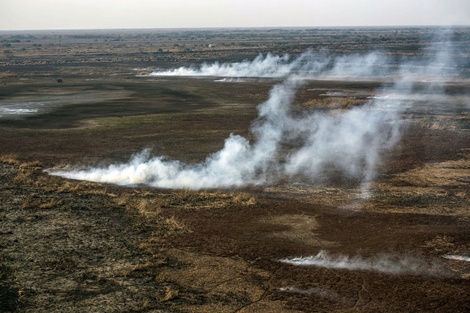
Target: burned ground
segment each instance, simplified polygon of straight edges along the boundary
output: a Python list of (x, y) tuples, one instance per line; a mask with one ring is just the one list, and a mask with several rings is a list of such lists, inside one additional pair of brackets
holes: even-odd
[[(187, 162), (199, 162), (222, 147), (225, 138), (232, 132), (250, 138), (249, 129), (257, 114), (256, 105), (265, 100), (274, 80), (258, 80), (245, 83), (222, 83), (207, 79), (140, 77), (133, 67), (168, 67), (206, 60), (241, 59), (265, 51), (302, 51), (316, 39), (327, 40), (327, 34), (291, 31), (254, 34), (235, 31), (224, 37), (216, 32), (183, 34), (153, 39), (152, 34), (99, 34), (94, 37), (72, 37), (78, 34), (63, 34), (57, 59), (59, 37), (14, 37), (2, 34), (2, 40), (12, 41), (7, 54), (2, 60), (1, 104), (42, 100), (51, 104), (37, 114), (0, 119), (0, 222), (0, 312), (11, 312), (399, 312), (467, 312), (470, 308), (470, 266), (468, 261), (449, 258), (445, 256), (470, 256), (470, 171), (469, 110), (462, 102), (470, 96), (467, 83), (457, 82), (446, 86), (447, 93), (458, 99), (452, 104), (441, 104), (431, 109), (424, 106), (405, 112), (402, 138), (397, 146), (386, 153), (366, 196), (356, 182), (338, 176), (321, 185), (306, 181), (283, 181), (275, 185), (238, 190), (174, 191), (135, 186), (125, 187), (67, 180), (47, 175), (44, 170), (54, 166), (107, 164), (128, 159), (145, 148), (153, 148), (152, 153)], [(311, 81), (299, 91), (294, 107), (300, 113), (303, 109), (333, 112), (364, 104), (380, 84), (376, 82)], [(398, 29), (377, 31), (356, 30), (344, 37), (340, 30), (330, 34), (332, 51), (369, 49), (381, 42), (396, 54), (416, 53), (416, 36), (423, 31)], [(372, 271), (291, 265), (280, 261), (286, 258), (317, 255), (322, 250), (334, 256), (368, 260), (385, 255), (400, 263), (405, 259), (419, 266), (403, 274), (392, 274)], [(94, 46), (108, 47), (109, 55), (99, 55)], [(150, 52), (158, 44), (163, 51)], [(363, 45), (345, 43), (363, 40)], [(216, 48), (207, 48), (210, 41)]]

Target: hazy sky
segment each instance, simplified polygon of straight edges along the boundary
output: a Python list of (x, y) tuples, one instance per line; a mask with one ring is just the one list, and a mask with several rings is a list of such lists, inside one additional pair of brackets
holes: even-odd
[(0, 30), (61, 29), (141, 28), (181, 28), (204, 27), (272, 27), (295, 26), (338, 26), (411, 25), (470, 25), (470, 0), (264, 0), (0, 0)]

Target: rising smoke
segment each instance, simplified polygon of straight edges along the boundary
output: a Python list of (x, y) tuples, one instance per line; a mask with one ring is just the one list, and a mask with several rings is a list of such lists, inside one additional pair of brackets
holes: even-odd
[[(339, 169), (347, 176), (367, 181), (374, 177), (375, 167), (382, 151), (392, 146), (399, 137), (399, 126), (398, 117), (400, 104), (393, 100), (372, 100), (364, 106), (352, 109), (340, 115), (331, 115), (323, 113), (314, 113), (297, 116), (292, 115), (291, 105), (297, 88), (303, 81), (296, 79), (288, 79), (272, 89), (268, 100), (259, 106), (259, 116), (253, 125), (252, 132), (256, 139), (253, 143), (238, 135), (232, 135), (227, 138), (223, 148), (209, 157), (201, 164), (187, 165), (177, 161), (167, 160), (162, 157), (150, 158), (148, 150), (133, 157), (129, 163), (77, 171), (51, 171), (52, 174), (74, 179), (121, 184), (125, 185), (146, 184), (153, 187), (202, 189), (207, 188), (223, 188), (270, 184), (284, 177), (294, 177), (300, 175), (311, 177), (322, 174), (326, 166), (333, 166)], [(281, 149), (286, 143), (294, 141), (301, 143), (299, 147), (291, 150), (286, 159), (282, 161)]]
[[(323, 54), (308, 51), (292, 61), (289, 56), (278, 57), (270, 55), (239, 63), (203, 65), (198, 69), (182, 68), (170, 71), (155, 73), (151, 75), (201, 75), (243, 77), (286, 77), (285, 81), (274, 86), (270, 92), (268, 100), (258, 106), (259, 115), (251, 130), (255, 140), (251, 142), (238, 135), (230, 135), (221, 150), (209, 156), (200, 164), (190, 165), (160, 157), (151, 157), (148, 149), (133, 157), (128, 163), (81, 170), (48, 170), (51, 174), (73, 179), (129, 185), (141, 184), (163, 188), (186, 188), (190, 189), (225, 188), (272, 184), (287, 177), (293, 179), (301, 177), (313, 179), (324, 174), (326, 169), (335, 168), (344, 176), (367, 182), (375, 178), (377, 165), (384, 151), (394, 146), (400, 138), (400, 114), (410, 106), (417, 91), (415, 87), (416, 76), (413, 70), (418, 63), (400, 65), (395, 83), (378, 91), (378, 95), (362, 106), (353, 108), (338, 114), (307, 112), (301, 115), (293, 113), (292, 106), (297, 89), (312, 75), (338, 75), (349, 76), (374, 75), (390, 71), (381, 66), (385, 59), (382, 55), (374, 54), (348, 56), (333, 58)], [(444, 57), (444, 52), (440, 50), (435, 59), (427, 60), (432, 68), (428, 70), (421, 61), (419, 74), (434, 75), (447, 72), (452, 59)], [(441, 66), (436, 67), (436, 59)]]

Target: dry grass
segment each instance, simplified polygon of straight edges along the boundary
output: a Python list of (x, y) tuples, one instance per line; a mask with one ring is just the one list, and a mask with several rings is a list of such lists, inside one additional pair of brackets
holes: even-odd
[(35, 161), (36, 162), (31, 162), (19, 163), (18, 161), (18, 170), (17, 174), (13, 180), (13, 182), (17, 183), (38, 185), (39, 181), (37, 175), (41, 172), (42, 168), (39, 162)]
[(3, 163), (13, 165), (18, 165), (21, 163), (18, 160), (17, 156), (10, 154), (6, 154), (8, 155), (0, 155), (0, 162)]
[[(166, 288), (161, 301), (174, 303), (178, 302), (178, 309), (184, 312), (198, 312), (202, 313), (215, 312), (300, 312), (285, 308), (281, 301), (271, 301), (265, 297), (265, 286), (257, 283), (261, 281), (269, 281), (270, 273), (251, 266), (243, 260), (207, 255), (202, 255), (173, 248), (169, 252), (177, 262), (186, 265), (176, 268), (163, 267), (158, 276), (157, 281), (163, 283), (171, 281), (172, 285)], [(186, 290), (197, 290), (198, 295), (202, 296), (208, 301), (201, 301), (194, 305), (194, 295)], [(179, 290), (178, 286), (185, 286)]]
[(60, 199), (52, 199), (39, 205), (39, 209), (49, 209), (57, 207), (61, 207), (63, 205), (63, 201)]
[(219, 191), (195, 191), (185, 190), (168, 193), (161, 193), (145, 190), (135, 189), (129, 192), (123, 191), (118, 194), (108, 192), (106, 185), (92, 182), (67, 180), (45, 174), (41, 163), (36, 161), (20, 163), (14, 156), (3, 156), (0, 161), (17, 166), (17, 172), (13, 179), (16, 184), (30, 185), (36, 189), (38, 193), (46, 192), (51, 194), (46, 196), (32, 192), (21, 204), (20, 209), (50, 209), (60, 207), (64, 205), (62, 198), (64, 194), (71, 194), (80, 197), (84, 195), (94, 195), (104, 197), (106, 207), (124, 207), (131, 214), (137, 216), (139, 221), (144, 225), (158, 225), (159, 235), (165, 236), (191, 232), (188, 226), (171, 214), (171, 210), (176, 208), (196, 210), (205, 209), (218, 209), (230, 206), (251, 206), (256, 204), (256, 198), (248, 193), (241, 192), (237, 193), (227, 193)]
[(364, 192), (360, 186), (348, 188), (341, 188), (327, 187), (319, 185), (289, 185), (277, 187), (277, 186), (266, 188), (265, 191), (280, 194), (285, 194), (286, 197), (293, 197), (300, 201), (334, 207), (354, 211), (362, 210), (364, 207)]
[(165, 235), (173, 235), (191, 232), (190, 228), (174, 216), (169, 215), (174, 208), (195, 210), (206, 209), (220, 209), (225, 207), (234, 205), (241, 206), (251, 206), (256, 204), (256, 198), (248, 193), (226, 193), (217, 191), (213, 192), (205, 191), (195, 191), (185, 190), (168, 193), (159, 193), (155, 192), (134, 190), (132, 193), (123, 193), (113, 198), (114, 205), (124, 206), (127, 211), (140, 217), (143, 223), (149, 223), (158, 224), (160, 229), (164, 230)]
[(306, 185), (274, 187), (266, 188), (267, 192), (284, 193), (289, 197), (295, 196), (300, 201), (324, 205), (355, 211), (366, 210), (383, 213), (411, 213), (433, 215), (458, 216), (469, 216), (470, 201), (468, 183), (470, 176), (470, 157), (467, 153), (459, 159), (437, 163), (429, 163), (401, 173), (380, 181), (375, 182), (369, 185), (369, 190), (363, 189), (359, 186), (354, 188), (330, 188)]
[(216, 209), (232, 205), (243, 206), (251, 206), (256, 204), (256, 198), (247, 193), (227, 193), (219, 191), (212, 192), (206, 191), (198, 191), (198, 192), (187, 190), (183, 190), (171, 194), (166, 205), (170, 207), (174, 207), (196, 209)]
[(56, 190), (57, 193), (74, 193), (92, 195), (99, 195), (112, 197), (116, 197), (116, 194), (108, 193), (106, 186), (102, 185), (102, 184), (84, 181), (72, 181), (60, 180)]
[(431, 240), (427, 241), (424, 245), (424, 247), (433, 249), (436, 253), (443, 254), (451, 252), (455, 247), (454, 240), (452, 237), (444, 235), (438, 235)]
[(169, 193), (162, 193), (147, 191), (134, 190), (133, 192), (120, 194), (119, 196), (113, 195), (112, 201), (115, 205), (125, 207), (127, 211), (138, 216), (146, 223), (156, 223), (163, 227), (168, 234), (186, 233), (192, 231), (185, 224), (172, 215), (167, 216), (174, 209), (190, 209), (194, 210), (207, 209), (218, 209), (233, 205), (242, 206), (251, 206), (256, 204), (256, 198), (248, 193), (226, 193), (217, 191), (213, 192), (205, 191), (192, 191), (188, 190), (176, 191)]
[(262, 219), (261, 222), (268, 224), (283, 226), (283, 230), (273, 232), (270, 236), (274, 237), (285, 238), (295, 242), (295, 241), (300, 242), (305, 245), (323, 247), (334, 245), (334, 243), (326, 240), (321, 239), (321, 237), (317, 235), (315, 231), (319, 228), (319, 224), (314, 216), (300, 215), (282, 215)]
[(124, 206), (129, 213), (137, 216), (143, 225), (148, 225), (146, 224), (157, 225), (161, 234), (168, 235), (174, 235), (180, 233), (185, 233), (190, 232), (190, 229), (182, 222), (178, 220), (173, 216), (167, 217), (163, 209), (165, 206), (165, 199), (158, 195), (150, 195), (147, 193), (143, 196), (133, 193), (135, 194), (122, 194), (113, 199), (114, 204), (120, 206)]
[(125, 204), (127, 209), (135, 212), (144, 217), (150, 218), (154, 218), (160, 216), (162, 212), (162, 201), (157, 198), (152, 199), (144, 198), (135, 198), (131, 199), (125, 195), (118, 198), (118, 203)]
[(63, 205), (63, 200), (58, 198), (55, 198), (45, 197), (35, 194), (37, 193), (32, 193), (24, 200), (20, 206), (20, 209), (37, 209), (44, 210), (62, 207)]
[(38, 188), (43, 191), (57, 194), (70, 193), (81, 195), (97, 195), (111, 197), (118, 197), (114, 194), (108, 193), (105, 185), (97, 183), (84, 181), (70, 181), (57, 177), (48, 175), (43, 171), (44, 169), (42, 165), (39, 161), (23, 162), (18, 161), (15, 156), (10, 156), (8, 155), (0, 157), (0, 162), (7, 164), (14, 165), (18, 168), (16, 174), (13, 179), (13, 183), (29, 185)]
[(465, 155), (462, 159), (444, 162), (437, 164), (426, 164), (421, 167), (400, 174), (395, 177), (396, 182), (399, 183), (411, 186), (420, 187), (456, 186), (463, 185), (465, 180), (470, 178), (470, 155)]
[(174, 234), (185, 233), (191, 232), (190, 228), (184, 223), (173, 216), (170, 217), (165, 219), (164, 218), (165, 227), (166, 225), (167, 234), (172, 235)]
[(166, 287), (164, 296), (161, 299), (162, 302), (166, 302), (171, 301), (178, 298), (179, 296), (179, 290), (173, 287), (169, 286), (167, 287)]
[(355, 106), (363, 105), (365, 101), (348, 97), (325, 97), (327, 98), (311, 99), (306, 101), (299, 104), (299, 108), (313, 108), (318, 109), (316, 108), (331, 109), (349, 109)]
[(388, 213), (413, 213), (439, 215), (468, 216), (469, 214), (470, 200), (468, 196), (468, 179), (470, 179), (470, 156), (467, 154), (460, 159), (438, 163), (427, 164), (396, 175), (388, 180), (374, 184), (374, 201), (369, 204), (369, 208), (373, 210), (382, 210), (386, 207)]
[[(169, 194), (160, 194), (143, 191), (135, 190), (131, 193), (124, 192), (118, 195), (112, 193), (108, 193), (106, 186), (98, 183), (86, 182), (69, 181), (58, 179), (55, 184), (41, 184), (50, 191), (54, 190), (56, 194), (69, 193), (75, 194), (79, 196), (86, 195), (91, 195), (104, 196), (107, 200), (104, 204), (111, 207), (120, 206), (124, 206), (129, 213), (138, 216), (140, 221), (144, 224), (158, 225), (160, 230), (166, 235), (173, 235), (190, 232), (190, 228), (173, 216), (169, 217), (163, 214), (163, 208), (169, 208), (198, 199), (204, 199), (204, 203), (206, 207), (213, 197), (204, 193), (198, 197), (197, 193), (187, 192), (177, 192)], [(45, 209), (57, 206), (62, 205), (61, 199), (52, 199), (45, 202), (41, 199), (35, 199), (34, 195), (25, 200), (24, 207)], [(25, 171), (22, 176), (22, 182), (29, 181), (31, 184), (31, 172)], [(244, 197), (234, 197), (236, 202), (250, 201), (254, 201)], [(41, 167), (35, 163), (34, 167), (29, 165), (23, 168), (37, 170)], [(217, 203), (217, 207), (220, 207), (220, 203)], [(46, 176), (45, 178), (51, 178)]]
[(233, 205), (240, 206), (251, 206), (256, 204), (256, 198), (250, 194), (244, 192), (228, 193), (220, 191), (196, 191), (186, 190), (176, 191), (169, 193), (163, 193), (135, 190), (131, 193), (123, 193), (119, 196), (115, 196), (115, 203), (120, 206), (124, 205), (129, 209), (144, 215), (151, 215), (159, 212), (163, 209), (168, 209), (173, 208), (199, 210), (202, 209), (218, 209)]

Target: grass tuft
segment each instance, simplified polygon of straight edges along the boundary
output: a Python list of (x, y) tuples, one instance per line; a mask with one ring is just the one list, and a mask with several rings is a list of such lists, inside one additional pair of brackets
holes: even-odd
[(22, 203), (20, 206), (20, 209), (40, 209), (44, 210), (56, 208), (60, 207), (64, 204), (63, 203), (62, 199), (54, 198), (45, 198), (40, 196), (35, 193), (31, 193)]
[(298, 105), (303, 108), (307, 109), (312, 108), (337, 109), (349, 109), (356, 106), (362, 105), (366, 102), (363, 100), (346, 97), (328, 97), (326, 98), (314, 99), (308, 100)]
[(0, 162), (3, 163), (13, 165), (19, 165), (20, 163), (15, 155), (9, 154), (5, 155), (1, 155), (0, 158)]
[(165, 219), (165, 225), (167, 229), (167, 230), (170, 234), (179, 233), (190, 233), (191, 231), (184, 223), (173, 216), (170, 217)]
[(178, 298), (179, 298), (179, 290), (175, 288), (169, 286), (165, 288), (165, 293), (161, 300), (162, 302), (166, 302), (174, 300)]

